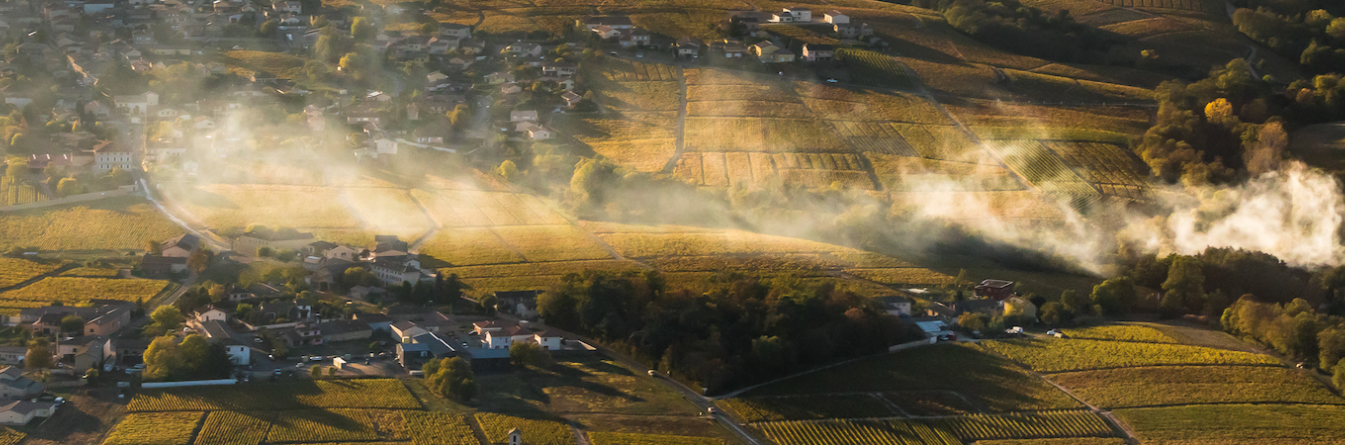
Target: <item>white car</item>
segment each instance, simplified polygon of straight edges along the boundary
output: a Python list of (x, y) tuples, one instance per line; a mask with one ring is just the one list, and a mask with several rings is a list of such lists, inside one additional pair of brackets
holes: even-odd
[(837, 81), (837, 80), (833, 78), (830, 78), (826, 80), (829, 83), (836, 83)]

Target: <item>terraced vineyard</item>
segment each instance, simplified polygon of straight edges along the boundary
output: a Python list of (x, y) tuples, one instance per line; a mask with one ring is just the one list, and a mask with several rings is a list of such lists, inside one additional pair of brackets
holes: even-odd
[(961, 441), (950, 431), (931, 426), (921, 421), (899, 420), (830, 420), (828, 421), (799, 421), (762, 423), (754, 425), (764, 436), (779, 445), (858, 445), (862, 444), (881, 445), (962, 445)]
[(983, 414), (944, 418), (934, 421), (940, 426), (952, 432), (959, 438), (969, 441), (992, 439), (1108, 436), (1116, 435), (1111, 426), (1099, 415), (1091, 411), (1083, 410), (1070, 410), (1068, 411), (1050, 411), (1026, 413), (1014, 413), (987, 415)]
[(26, 182), (19, 182), (8, 177), (0, 179), (0, 196), (3, 196), (3, 201), (0, 201), (0, 205), (6, 206), (39, 202), (48, 200), (46, 195), (37, 190), (35, 186)]
[(878, 80), (885, 86), (896, 88), (907, 88), (913, 86), (914, 82), (909, 76), (905, 68), (894, 58), (888, 55), (860, 49), (845, 48), (836, 51), (836, 58), (852, 70), (861, 78)]
[(1049, 150), (1036, 141), (1017, 141), (1013, 142), (991, 141), (985, 145), (996, 151), (1007, 166), (1017, 172), (1035, 187), (1047, 194), (1069, 199), (1077, 208), (1097, 200), (1101, 196), (1098, 192)]
[(203, 416), (201, 412), (174, 412), (170, 413), (138, 413), (127, 415), (125, 419), (118, 423), (104, 441), (102, 445), (190, 445), (195, 428), (200, 423)]
[(1018, 339), (983, 342), (986, 346), (1017, 361), (1024, 363), (1040, 372), (1054, 372), (1139, 366), (1195, 364), (1248, 365), (1280, 366), (1280, 362), (1272, 357), (1256, 354), (1184, 345), (1123, 342), (1080, 339)]
[(528, 419), (492, 413), (477, 413), (476, 418), (482, 429), (490, 440), (496, 443), (505, 443), (506, 435), (510, 429), (517, 428), (523, 430), (523, 443), (539, 445), (572, 445), (577, 443), (577, 439), (567, 426), (559, 422), (553, 421)]

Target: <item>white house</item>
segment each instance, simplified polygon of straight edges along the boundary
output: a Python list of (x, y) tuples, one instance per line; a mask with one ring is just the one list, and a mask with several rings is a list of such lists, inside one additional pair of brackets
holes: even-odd
[(521, 326), (516, 325), (511, 327), (501, 329), (497, 331), (486, 331), (485, 344), (488, 349), (508, 349), (513, 343), (518, 342), (526, 341), (536, 336), (531, 331)]
[(246, 366), (250, 364), (250, 351), (247, 345), (245, 345), (235, 340), (230, 339), (223, 342), (231, 362), (237, 366)]
[(159, 105), (159, 95), (151, 91), (148, 91), (139, 95), (115, 96), (113, 99), (117, 108), (133, 115), (142, 115), (146, 113), (149, 107)]
[(204, 323), (210, 321), (214, 321), (227, 322), (229, 314), (211, 305), (195, 310), (194, 320), (199, 323)]
[(828, 23), (835, 24), (848, 24), (850, 21), (849, 17), (842, 13), (836, 10), (830, 10), (824, 14), (824, 21)]
[(563, 337), (556, 331), (549, 329), (534, 334), (534, 341), (545, 350), (561, 350)]
[(56, 402), (36, 402), (25, 400), (16, 400), (0, 406), (0, 425), (13, 426), (23, 426), (29, 424), (35, 417), (49, 417), (55, 412)]
[(94, 153), (94, 163), (93, 170), (98, 173), (104, 173), (117, 168), (124, 170), (129, 170), (133, 164), (133, 155), (131, 149), (125, 145), (116, 143), (112, 141), (102, 141), (93, 147), (91, 151)]
[(525, 122), (538, 122), (538, 113), (534, 110), (525, 110), (523, 111), (511, 111), (510, 116), (510, 121), (514, 123)]

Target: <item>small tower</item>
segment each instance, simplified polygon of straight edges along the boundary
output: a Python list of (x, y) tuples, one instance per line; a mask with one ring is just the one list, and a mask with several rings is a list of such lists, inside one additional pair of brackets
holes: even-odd
[(520, 429), (515, 428), (510, 430), (507, 434), (508, 441), (508, 445), (523, 445), (522, 438), (522, 433)]

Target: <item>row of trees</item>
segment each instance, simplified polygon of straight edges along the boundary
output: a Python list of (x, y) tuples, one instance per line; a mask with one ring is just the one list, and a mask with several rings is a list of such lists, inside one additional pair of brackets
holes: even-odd
[(923, 337), (919, 329), (885, 313), (873, 300), (824, 284), (810, 284), (796, 276), (788, 275), (767, 279), (726, 272), (708, 281), (705, 289), (670, 289), (658, 272), (620, 275), (592, 271), (567, 275), (558, 289), (540, 296), (537, 309), (549, 324), (595, 337), (675, 377), (698, 383), (709, 393), (756, 382), (829, 361), (885, 351), (891, 345)]
[(1272, 50), (1293, 60), (1299, 60), (1300, 64), (1310, 72), (1321, 73), (1345, 70), (1345, 17), (1337, 17), (1327, 10), (1319, 9), (1298, 13), (1291, 2), (1248, 0), (1244, 4), (1256, 4), (1256, 8), (1238, 8), (1231, 19), (1241, 32)]
[(1047, 14), (1035, 7), (1028, 7), (1016, 0), (1001, 0), (990, 2), (983, 0), (933, 0), (916, 2), (943, 12), (949, 24), (961, 31), (989, 45), (1020, 54), (1054, 60), (1077, 62), (1102, 60), (1117, 39), (1098, 29), (1075, 21), (1066, 9), (1054, 14)]

